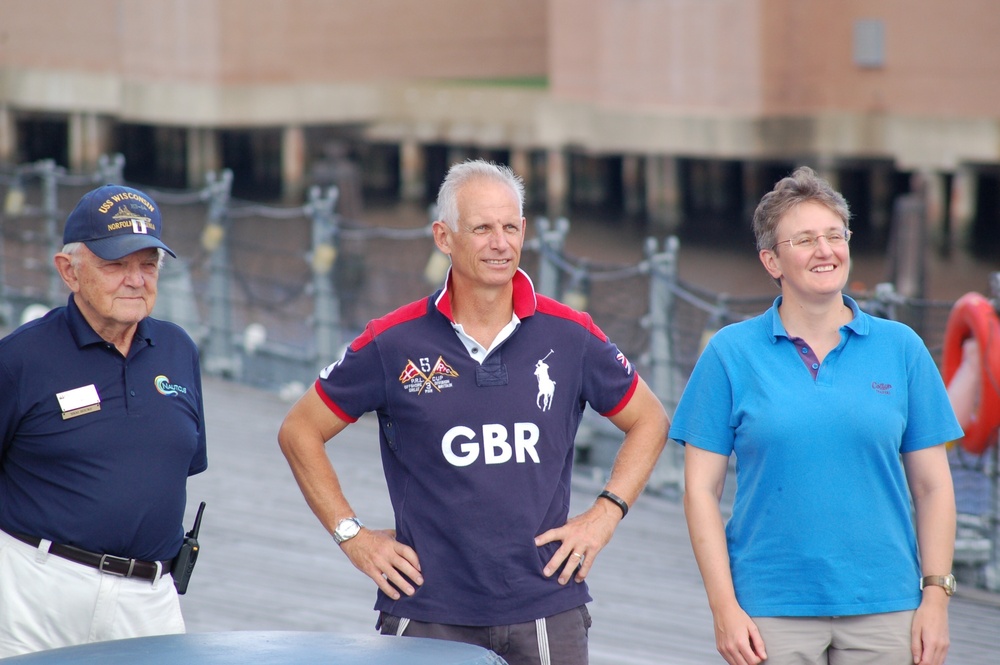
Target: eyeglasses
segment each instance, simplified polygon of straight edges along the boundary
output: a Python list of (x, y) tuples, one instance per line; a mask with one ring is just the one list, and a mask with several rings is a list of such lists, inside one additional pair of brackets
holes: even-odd
[(802, 235), (775, 243), (771, 249), (774, 250), (778, 245), (787, 243), (792, 247), (807, 250), (811, 250), (817, 247), (820, 238), (824, 238), (829, 246), (836, 247), (843, 245), (848, 244), (853, 234), (852, 230), (844, 229), (816, 236), (810, 235)]

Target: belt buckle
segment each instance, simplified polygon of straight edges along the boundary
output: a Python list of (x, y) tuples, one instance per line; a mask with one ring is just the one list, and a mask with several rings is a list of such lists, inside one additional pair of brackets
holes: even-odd
[[(128, 578), (132, 576), (136, 560), (113, 556), (105, 553), (101, 555), (101, 558), (97, 569), (102, 573), (116, 576), (120, 576)], [(119, 562), (123, 563), (128, 562), (128, 570), (124, 573), (117, 572), (104, 567), (109, 562)]]

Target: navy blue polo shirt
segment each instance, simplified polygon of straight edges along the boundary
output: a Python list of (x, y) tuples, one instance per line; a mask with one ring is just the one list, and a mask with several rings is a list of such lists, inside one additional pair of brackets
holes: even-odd
[(555, 576), (546, 579), (541, 571), (560, 543), (536, 547), (534, 537), (566, 522), (569, 511), (574, 439), (586, 404), (605, 416), (619, 412), (634, 394), (638, 379), (632, 366), (587, 315), (534, 292), (528, 276), (519, 271), (514, 278), (514, 313), (519, 321), (514, 332), (486, 355), (469, 351), (456, 333), (446, 290), (411, 304), (369, 324), (339, 361), (324, 370), (315, 387), (332, 411), (349, 423), (370, 410), (378, 414), (383, 465), (400, 541), (413, 547), (419, 556), (424, 582), (413, 595), (394, 601), (379, 591), (375, 609), (415, 620), (448, 624), (490, 626), (527, 622), (577, 607), (591, 600), (585, 583), (558, 584)]
[(147, 317), (139, 323), (127, 358), (96, 334), (84, 318), (71, 296), (67, 305), (22, 326), (0, 341), (0, 527), (97, 552), (146, 560), (168, 560), (175, 556), (182, 542), (187, 477), (207, 468), (203, 399), (197, 346), (179, 326)]

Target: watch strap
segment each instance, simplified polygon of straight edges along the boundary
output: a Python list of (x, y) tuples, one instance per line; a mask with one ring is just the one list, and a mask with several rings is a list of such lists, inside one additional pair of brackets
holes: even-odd
[(921, 577), (920, 588), (922, 590), (927, 586), (939, 586), (943, 588), (948, 596), (952, 595), (956, 588), (956, 581), (952, 574), (946, 575), (933, 575)]

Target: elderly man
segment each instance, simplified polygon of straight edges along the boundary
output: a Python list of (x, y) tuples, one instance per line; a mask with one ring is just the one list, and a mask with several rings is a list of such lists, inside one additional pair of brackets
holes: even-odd
[[(534, 292), (530, 279), (518, 266), (525, 230), (522, 182), (508, 168), (477, 160), (451, 167), (438, 197), (440, 220), (433, 223), (435, 245), (452, 260), (443, 289), (371, 323), (337, 362), (327, 368), (286, 417), (278, 439), (309, 505), (351, 561), (377, 584), (381, 633), (470, 642), (493, 650), (513, 665), (587, 662), (588, 590), (584, 580), (630, 505), (638, 497), (665, 443), (667, 418), (660, 402), (635, 372), (633, 366), (587, 315)], [(384, 472), (395, 513), (395, 530), (365, 529), (345, 497), (325, 451), (325, 443), (366, 412), (378, 413)], [(574, 439), (586, 403), (608, 418), (626, 434), (606, 488), (585, 512), (568, 520)]]
[(187, 476), (206, 470), (207, 458), (198, 350), (187, 334), (176, 325), (150, 318), (157, 294), (157, 280), (164, 253), (174, 254), (163, 242), (160, 210), (148, 195), (127, 187), (107, 185), (85, 194), (66, 221), (63, 250), (54, 256), (55, 268), (71, 292), (67, 305), (24, 325), (0, 341), (0, 565), (0, 657), (101, 640), (181, 632), (185, 630), (170, 565), (182, 545)]

